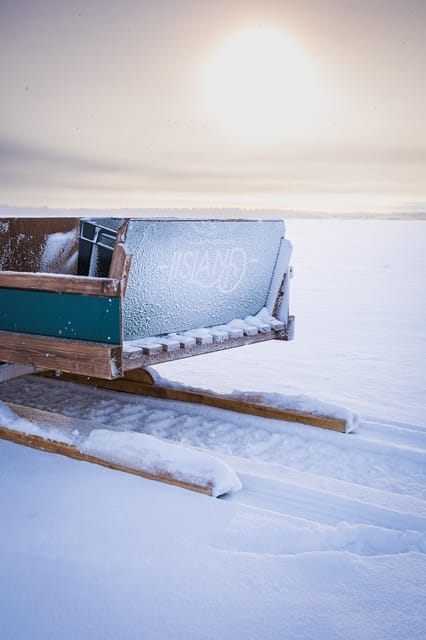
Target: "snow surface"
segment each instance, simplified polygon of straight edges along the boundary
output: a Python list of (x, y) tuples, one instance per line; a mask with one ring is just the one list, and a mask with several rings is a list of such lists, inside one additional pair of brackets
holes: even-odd
[(125, 424), (128, 429), (206, 448), (230, 465), (242, 480), (243, 490), (218, 501), (173, 487), (0, 441), (0, 637), (5, 640), (181, 639), (364, 640), (425, 640), (424, 604), (426, 592), (426, 482), (425, 369), (426, 299), (424, 287), (426, 224), (419, 222), (289, 221), (286, 233), (294, 245), (295, 278), (292, 283), (291, 308), (296, 317), (296, 341), (267, 343), (157, 366), (160, 375), (183, 384), (231, 393), (236, 389), (311, 396), (360, 413), (359, 430), (345, 435), (314, 428), (150, 398), (143, 398), (28, 377), (0, 383), (0, 399), (29, 404), (89, 420), (94, 428), (101, 423)]
[(58, 430), (34, 423), (22, 418), (18, 417), (4, 402), (0, 401), (0, 425), (9, 429), (18, 431), (25, 434), (36, 436), (46, 439), (52, 439), (64, 443), (72, 444), (72, 439)]
[(203, 487), (212, 486), (212, 495), (216, 497), (225, 493), (240, 490), (242, 485), (234, 471), (221, 460), (202, 451), (198, 451), (159, 439), (147, 434), (123, 432), (115, 432), (104, 429), (94, 429), (86, 439), (79, 446), (81, 451), (121, 465), (126, 465), (132, 468), (140, 469), (153, 474), (168, 474), (180, 481)]

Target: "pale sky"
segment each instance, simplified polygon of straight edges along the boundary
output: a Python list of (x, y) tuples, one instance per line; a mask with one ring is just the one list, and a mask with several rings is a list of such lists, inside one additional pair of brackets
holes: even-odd
[(154, 3), (143, 0), (0, 0), (0, 204), (32, 206), (75, 207), (231, 207), (352, 212), (426, 211), (426, 0), (243, 0), (158, 0)]

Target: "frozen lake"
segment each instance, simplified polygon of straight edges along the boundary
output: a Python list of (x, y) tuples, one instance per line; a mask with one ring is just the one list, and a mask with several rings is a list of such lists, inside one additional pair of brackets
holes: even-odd
[(424, 606), (426, 569), (425, 398), (425, 255), (426, 223), (373, 221), (289, 221), (288, 236), (294, 243), (292, 309), (296, 316), (296, 338), (292, 343), (271, 342), (157, 366), (160, 374), (194, 385), (230, 390), (237, 388), (312, 395), (363, 413), (360, 429), (349, 435), (204, 407), (135, 396), (30, 376), (2, 383), (2, 399), (64, 413), (85, 420), (92, 429), (103, 422), (200, 447), (231, 466), (242, 482), (243, 490), (219, 500), (0, 440), (0, 499), (3, 520), (0, 529), (0, 639), (125, 640), (206, 640), (257, 639), (283, 640), (366, 640), (425, 639)]
[(253, 389), (318, 396), (327, 401), (344, 404), (364, 415), (423, 424), (426, 405), (426, 223), (421, 221), (343, 220), (288, 220), (287, 236), (294, 244), (293, 263), (295, 271), (291, 295), (291, 310), (296, 316), (296, 339), (291, 343), (272, 342), (162, 365), (157, 368), (161, 374), (195, 386), (205, 386), (218, 390)]

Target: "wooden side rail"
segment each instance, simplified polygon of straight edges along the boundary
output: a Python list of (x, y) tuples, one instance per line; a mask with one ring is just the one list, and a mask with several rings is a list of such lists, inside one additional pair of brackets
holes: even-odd
[(122, 376), (122, 351), (120, 347), (93, 342), (33, 335), (4, 331), (0, 331), (0, 362), (21, 364), (53, 371), (61, 371), (84, 375), (91, 375), (109, 379)]
[(67, 293), (108, 297), (120, 297), (121, 293), (121, 281), (116, 278), (98, 278), (83, 276), (43, 273), (0, 271), (0, 288), (22, 289), (29, 290), (46, 291), (60, 293)]

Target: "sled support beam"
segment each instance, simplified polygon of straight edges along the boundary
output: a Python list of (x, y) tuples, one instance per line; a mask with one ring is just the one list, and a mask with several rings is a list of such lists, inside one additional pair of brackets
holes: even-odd
[(81, 341), (18, 333), (0, 331), (0, 348), (1, 358), (6, 362), (31, 366), (56, 371), (71, 370), (75, 373), (83, 373), (90, 372), (101, 376), (112, 377), (111, 368), (121, 371), (121, 351), (119, 347), (90, 342), (85, 342), (83, 347)]
[[(74, 459), (95, 464), (116, 470), (139, 476), (146, 479), (157, 481), (211, 496), (213, 491), (211, 485), (202, 486), (179, 480), (169, 474), (154, 474), (147, 472), (142, 469), (118, 464), (80, 451), (77, 446), (55, 440), (46, 439), (37, 435), (33, 435), (5, 427), (0, 425), (0, 438), (14, 443), (47, 452), (62, 455)], [(81, 433), (88, 432), (88, 427), (85, 421), (67, 417), (62, 415), (16, 404), (6, 403), (15, 414), (24, 419), (44, 426), (53, 427), (65, 433), (72, 433), (76, 428)]]
[[(146, 370), (140, 369), (126, 372), (124, 378), (112, 380), (107, 380), (94, 377), (77, 376), (72, 374), (62, 374), (62, 379), (93, 386), (145, 396), (191, 403), (272, 419), (318, 427), (343, 433), (347, 433), (347, 422), (343, 419), (320, 415), (288, 409), (275, 407), (264, 404), (253, 395), (253, 399), (249, 401), (222, 395), (217, 395), (199, 390), (195, 391), (158, 385)], [(44, 375), (52, 377), (47, 371)]]

